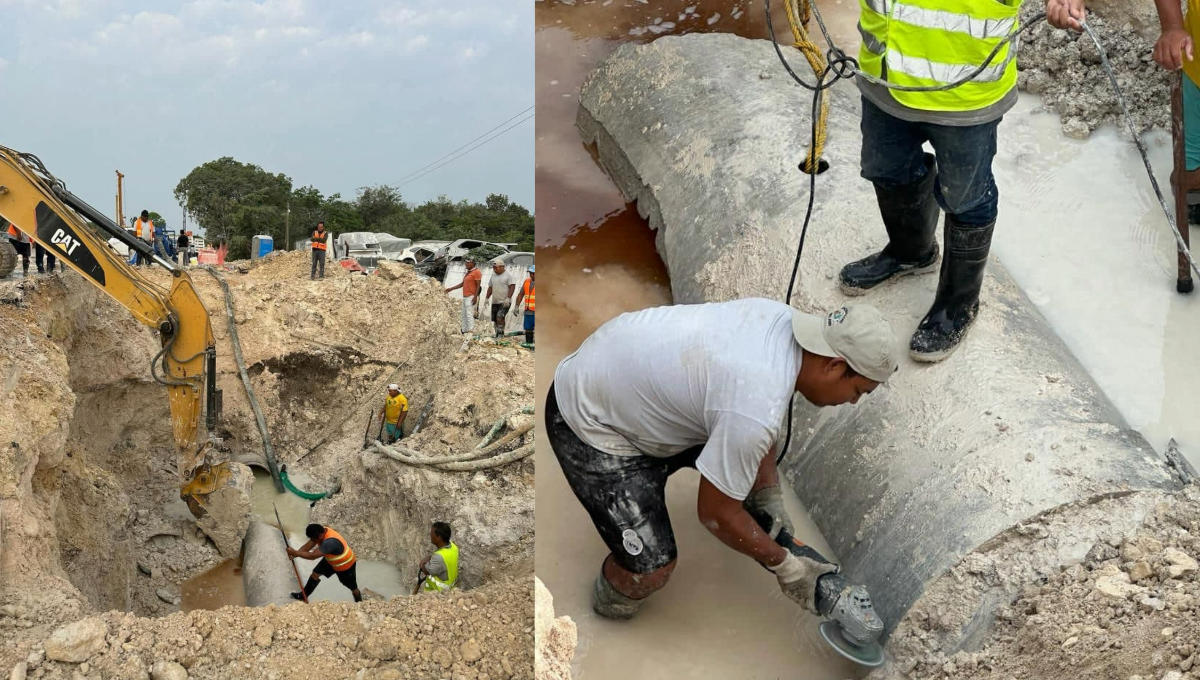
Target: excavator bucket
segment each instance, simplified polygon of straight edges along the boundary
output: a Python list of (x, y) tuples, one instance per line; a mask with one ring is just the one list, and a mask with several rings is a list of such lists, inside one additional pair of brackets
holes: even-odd
[(224, 557), (234, 557), (240, 552), (242, 541), (252, 518), (251, 489), (254, 477), (249, 467), (241, 463), (224, 462), (212, 465), (203, 465), (195, 470), (195, 476), (182, 486), (180, 495), (196, 518), (198, 526), (212, 539), (218, 550)]

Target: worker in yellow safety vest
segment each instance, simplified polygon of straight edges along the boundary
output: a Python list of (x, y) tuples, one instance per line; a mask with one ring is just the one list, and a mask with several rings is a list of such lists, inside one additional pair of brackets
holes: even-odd
[(388, 391), (384, 406), (381, 410), (380, 415), (383, 419), (386, 439), (383, 443), (388, 444), (403, 438), (403, 430), (402, 426), (408, 412), (408, 403), (406, 397), (400, 393), (398, 384), (388, 384)]
[(535, 265), (530, 265), (527, 271), (529, 276), (523, 283), (522, 287), (518, 293), (513, 309), (513, 315), (517, 313), (523, 301), (525, 302), (524, 327), (526, 342), (531, 345), (534, 343), (535, 313)]
[(426, 592), (446, 592), (454, 587), (458, 579), (459, 559), (459, 550), (457, 545), (451, 542), (451, 526), (444, 522), (433, 522), (430, 538), (437, 550), (420, 563), (418, 584), (413, 591), (414, 596), (423, 588)]
[(299, 600), (310, 597), (318, 586), (320, 578), (336, 575), (340, 583), (351, 591), (355, 602), (361, 602), (362, 598), (356, 579), (356, 558), (347, 541), (336, 530), (314, 523), (306, 526), (306, 534), (309, 539), (299, 550), (287, 547), (288, 556), (313, 560), (318, 559), (322, 560), (314, 568), (304, 588), (303, 596), (299, 591), (291, 593), (292, 598)]
[[(848, 295), (860, 295), (899, 276), (933, 271), (940, 256), (935, 234), (940, 212), (945, 211), (944, 248), (935, 300), (910, 340), (910, 356), (916, 361), (937, 362), (951, 355), (979, 313), (979, 295), (998, 211), (999, 193), (992, 172), (999, 120), (1017, 101), (1017, 43), (1006, 43), (982, 72), (963, 84), (936, 91), (902, 90), (856, 78), (862, 101), (862, 135), (861, 176), (873, 183), (888, 241), (883, 250), (848, 264), (840, 272), (841, 289)], [(969, 76), (1005, 38), (1018, 30), (1021, 0), (859, 0), (861, 46), (858, 58), (860, 71), (889, 85), (926, 88), (948, 86)], [(1084, 12), (1084, 0), (1047, 0), (1047, 19), (1052, 26), (1080, 30)], [(933, 146), (933, 155), (922, 151), (925, 141)]]
[(328, 237), (323, 221), (318, 223), (317, 227), (311, 236), (312, 258), (312, 267), (310, 276), (310, 280), (316, 280), (318, 273), (318, 265), (320, 270), (320, 278), (324, 278), (324, 274)]

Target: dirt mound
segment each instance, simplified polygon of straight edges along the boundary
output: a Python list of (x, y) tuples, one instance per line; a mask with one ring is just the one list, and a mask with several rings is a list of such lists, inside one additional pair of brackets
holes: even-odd
[[(1132, 532), (1105, 534), (1089, 551), (1081, 563), (1025, 579), (1018, 599), (1000, 611), (999, 621), (981, 646), (951, 654), (935, 652), (903, 657), (885, 677), (950, 680), (1008, 680), (1013, 677), (1049, 680), (1108, 679), (1180, 680), (1196, 676), (1200, 666), (1200, 484), (1194, 485), (1153, 505), (1142, 524)], [(943, 623), (936, 607), (915, 612), (919, 630), (903, 632), (901, 646), (911, 649), (919, 638), (936, 639)], [(976, 558), (974, 571), (1002, 572)]]
[[(1043, 105), (1060, 114), (1064, 135), (1085, 140), (1098, 126), (1114, 123), (1123, 137), (1129, 136), (1118, 101), (1092, 40), (1086, 33), (1056, 29), (1043, 21), (1022, 34), (1018, 52), (1019, 88), (1042, 97)], [(1148, 29), (1145, 8), (1115, 7), (1110, 3), (1089, 14), (1088, 22), (1101, 41), (1127, 102), (1137, 130), (1143, 132), (1154, 127), (1169, 130), (1170, 95), (1169, 90), (1169, 73), (1152, 61), (1151, 54), (1157, 30)], [(1023, 22), (1045, 11), (1045, 3), (1027, 1), (1020, 10)]]
[(577, 630), (574, 622), (569, 616), (555, 617), (552, 596), (541, 581), (535, 577), (535, 672), (537, 680), (570, 680), (571, 676), (570, 666), (577, 643)]
[[(4, 651), (5, 669), (23, 665), (29, 677), (51, 680), (61, 678), (146, 678), (150, 668), (183, 670), (182, 678), (310, 679), (327, 678), (375, 679), (428, 678), (524, 679), (533, 677), (533, 595), (530, 577), (502, 581), (470, 592), (395, 598), (387, 602), (294, 604), (286, 607), (241, 608), (227, 607), (217, 611), (195, 611), (151, 620), (111, 611), (62, 629), (38, 626), (28, 630), (15, 647)], [(0, 612), (0, 623), (29, 621), (21, 611)]]

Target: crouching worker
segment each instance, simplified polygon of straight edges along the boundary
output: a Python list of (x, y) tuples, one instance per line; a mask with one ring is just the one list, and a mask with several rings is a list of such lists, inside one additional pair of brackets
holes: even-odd
[[(309, 539), (299, 550), (288, 547), (287, 551), (289, 556), (312, 560), (321, 560), (314, 568), (304, 589), (304, 598), (310, 597), (318, 586), (320, 578), (336, 575), (340, 583), (351, 591), (355, 602), (361, 602), (362, 598), (356, 579), (356, 558), (348, 543), (339, 533), (332, 529), (314, 523), (306, 526), (306, 534)], [(302, 594), (298, 591), (290, 594), (294, 599), (301, 600)]]
[(437, 550), (419, 564), (419, 580), (413, 592), (415, 596), (423, 587), (426, 592), (445, 592), (453, 588), (457, 582), (459, 561), (459, 547), (451, 542), (451, 526), (444, 522), (434, 522), (429, 538)]
[[(897, 342), (890, 325), (873, 306), (851, 305), (822, 316), (802, 313), (779, 301), (745, 298), (731, 302), (658, 307), (621, 315), (603, 325), (558, 366), (545, 403), (547, 436), (567, 480), (610, 551), (593, 583), (593, 610), (606, 618), (629, 619), (671, 576), (678, 554), (664, 493), (669, 476), (689, 466), (700, 471), (697, 505), (698, 520), (718, 539), (773, 572), (784, 595), (816, 614), (816, 580), (836, 567), (792, 553), (773, 540), (780, 526), (792, 530), (779, 487), (775, 456), (794, 391), (818, 407), (856, 403), (897, 371)], [(750, 513), (767, 514), (775, 521), (770, 534), (761, 528)]]

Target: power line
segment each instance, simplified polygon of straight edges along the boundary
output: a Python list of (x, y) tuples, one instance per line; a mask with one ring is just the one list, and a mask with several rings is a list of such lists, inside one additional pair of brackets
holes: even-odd
[(463, 149), (496, 130), (516, 118), (526, 113), (535, 108), (535, 106), (531, 106), (490, 129), (484, 133), (455, 150), (417, 170), (407, 174), (391, 186), (398, 187), (403, 185), (411, 177), (457, 153)]
[(522, 123), (533, 118), (536, 114), (531, 114), (508, 127), (489, 138), (473, 146), (458, 156), (449, 159), (410, 179), (394, 185), (393, 186), (398, 189), (405, 185), (423, 177), (453, 162), (466, 156), (472, 151), (481, 147), (492, 141), (518, 126)]

